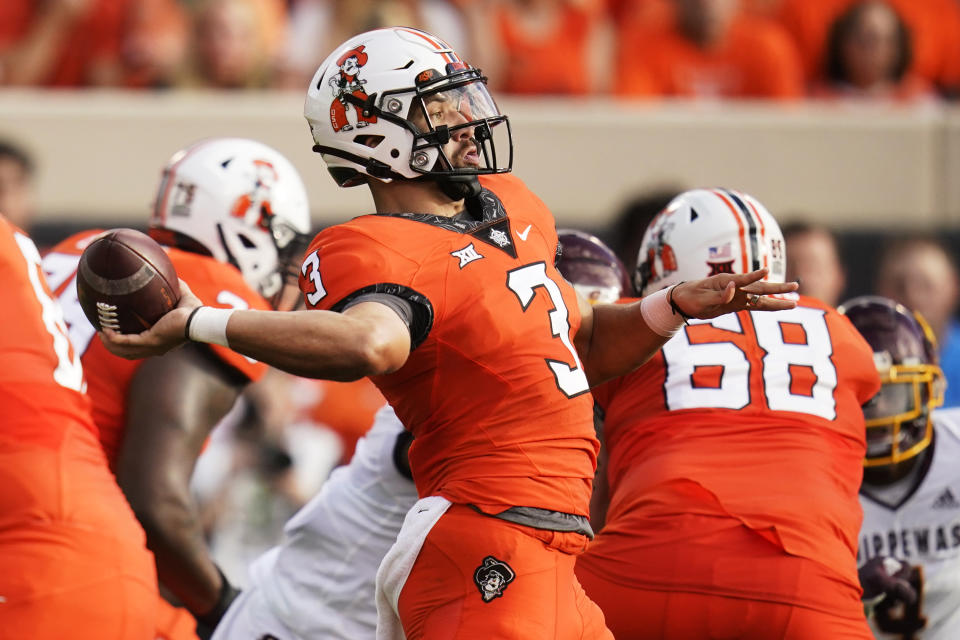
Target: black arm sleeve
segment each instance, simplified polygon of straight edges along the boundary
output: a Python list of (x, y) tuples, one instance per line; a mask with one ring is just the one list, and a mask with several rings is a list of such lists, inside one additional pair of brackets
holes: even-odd
[(428, 298), (410, 288), (394, 284), (377, 284), (357, 291), (349, 295), (332, 308), (333, 311), (342, 312), (362, 302), (377, 302), (393, 309), (410, 330), (411, 344), (411, 352), (420, 345), (427, 337), (432, 327), (433, 319), (433, 308)]

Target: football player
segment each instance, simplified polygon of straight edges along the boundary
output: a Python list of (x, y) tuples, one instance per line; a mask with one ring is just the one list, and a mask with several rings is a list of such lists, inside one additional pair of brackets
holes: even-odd
[(591, 304), (610, 304), (631, 293), (632, 287), (629, 276), (623, 264), (610, 247), (594, 235), (575, 229), (557, 229), (560, 252), (556, 264), (561, 274), (574, 288), (581, 298)]
[[(197, 510), (189, 491), (189, 481), (195, 462), (213, 426), (226, 414), (246, 384), (261, 377), (267, 366), (217, 345), (197, 344), (145, 361), (130, 362), (107, 353), (84, 316), (76, 294), (76, 269), (81, 252), (100, 233), (94, 229), (66, 239), (44, 258), (44, 269), (65, 310), (69, 331), (88, 373), (94, 416), (109, 463), (147, 534), (148, 547), (155, 553), (160, 583), (197, 618), (198, 626), (183, 609), (162, 606), (161, 637), (193, 637), (193, 626), (208, 634), (237, 592), (213, 562), (205, 544)], [(300, 260), (310, 226), (305, 187), (294, 167), (276, 150), (253, 140), (230, 138), (207, 139), (175, 153), (164, 170), (149, 223), (149, 235), (166, 247), (177, 272), (206, 304), (226, 309), (268, 309), (280, 297), (288, 269)]]
[(156, 621), (157, 586), (153, 558), (145, 545), (145, 537), (108, 468), (90, 412), (90, 400), (84, 393), (84, 373), (77, 353), (69, 341), (61, 309), (53, 297), (43, 275), (39, 252), (29, 237), (0, 214), (0, 362), (0, 486), (0, 638), (139, 640), (151, 637)]
[(870, 344), (883, 387), (864, 407), (867, 446), (860, 500), (865, 515), (860, 532), (858, 558), (865, 599), (871, 606), (870, 623), (878, 639), (918, 638), (943, 640), (956, 638), (960, 629), (960, 576), (957, 569), (960, 558), (960, 474), (955, 463), (960, 455), (960, 410), (933, 410), (943, 402), (943, 376), (937, 364), (935, 340), (923, 317), (890, 299), (876, 296), (863, 296), (844, 302), (840, 309)]
[[(749, 309), (707, 320), (690, 320), (646, 365), (593, 391), (603, 411), (610, 497), (605, 525), (577, 564), (577, 574), (588, 595), (603, 608), (610, 629), (618, 639), (734, 637), (744, 639), (870, 638), (861, 605), (855, 555), (861, 514), (857, 498), (865, 444), (861, 406), (880, 386), (869, 347), (843, 316), (817, 300), (795, 295), (796, 308), (762, 314)], [(766, 266), (771, 282), (783, 281), (785, 269), (783, 239), (776, 221), (760, 203), (746, 194), (722, 189), (699, 189), (680, 194), (650, 223), (641, 246), (635, 285), (646, 297), (665, 287), (719, 273), (745, 273)]]
[[(142, 335), (101, 334), (114, 353), (135, 357), (165, 352), (186, 340), (220, 344), (297, 375), (344, 380), (371, 376), (414, 438), (408, 454), (420, 500), (408, 514), (397, 541), (381, 565), (378, 576), (379, 634), (386, 636), (531, 638), (546, 634), (582, 638), (609, 637), (600, 612), (577, 585), (572, 565), (592, 534), (587, 516), (598, 443), (594, 435), (590, 384), (622, 373), (645, 361), (682, 323), (683, 315), (710, 317), (751, 306), (759, 311), (792, 308), (795, 303), (766, 295), (793, 291), (795, 284), (762, 282), (763, 269), (746, 274), (722, 274), (662, 291), (632, 305), (578, 306), (576, 295), (553, 266), (558, 241), (551, 212), (517, 179), (507, 175), (513, 156), (508, 122), (487, 92), (483, 76), (440, 39), (420, 31), (396, 26), (351, 37), (321, 65), (309, 87), (305, 108), (316, 146), (340, 186), (367, 184), (378, 212), (321, 231), (307, 251), (299, 279), (309, 310), (281, 313), (203, 307), (188, 291), (177, 308)], [(342, 72), (337, 61), (348, 52), (364, 52), (363, 64), (350, 71), (353, 81), (363, 84), (366, 99), (336, 91), (328, 79)], [(360, 108), (361, 120), (347, 110), (350, 127), (331, 122), (332, 104), (340, 99)]]
[[(213, 635), (213, 640), (273, 636), (281, 640), (306, 640), (313, 638), (360, 640), (376, 636), (375, 577), (379, 564), (396, 539), (407, 511), (418, 501), (406, 454), (412, 439), (388, 405), (379, 411), (372, 428), (357, 444), (356, 453), (348, 465), (335, 469), (319, 493), (285, 525), (283, 542), (256, 560), (249, 570), (250, 584), (230, 607)], [(596, 237), (577, 230), (557, 230), (560, 249), (556, 267), (586, 301), (611, 302), (620, 298), (629, 280), (625, 269), (610, 249)]]

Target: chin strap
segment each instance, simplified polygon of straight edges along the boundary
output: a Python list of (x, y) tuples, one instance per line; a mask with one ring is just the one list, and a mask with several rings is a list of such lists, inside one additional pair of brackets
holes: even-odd
[(435, 177), (435, 180), (444, 194), (452, 200), (457, 200), (474, 198), (480, 194), (482, 188), (476, 175), (447, 175)]

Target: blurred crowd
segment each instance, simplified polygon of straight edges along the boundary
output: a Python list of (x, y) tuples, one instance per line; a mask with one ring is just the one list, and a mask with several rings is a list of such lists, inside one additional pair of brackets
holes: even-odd
[(627, 98), (687, 97), (793, 99), (807, 97), (907, 101), (952, 98), (960, 88), (960, 0), (4, 0), (0, 5), (0, 85), (52, 87), (201, 88), (303, 88), (329, 49), (349, 34), (380, 26), (404, 24), (440, 34), (486, 73), (498, 94), (585, 96), (603, 94)]

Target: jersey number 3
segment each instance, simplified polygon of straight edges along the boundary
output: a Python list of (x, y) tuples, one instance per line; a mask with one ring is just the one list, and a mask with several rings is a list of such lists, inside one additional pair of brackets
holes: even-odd
[(508, 271), (507, 286), (517, 297), (524, 312), (528, 309), (535, 296), (535, 290), (540, 287), (544, 288), (554, 306), (548, 313), (552, 336), (559, 339), (564, 347), (568, 350), (575, 365), (572, 367), (565, 362), (546, 358), (545, 361), (555, 377), (558, 388), (568, 397), (574, 397), (589, 390), (589, 384), (576, 351), (570, 339), (569, 313), (563, 299), (559, 286), (547, 276), (545, 263), (539, 262)]

